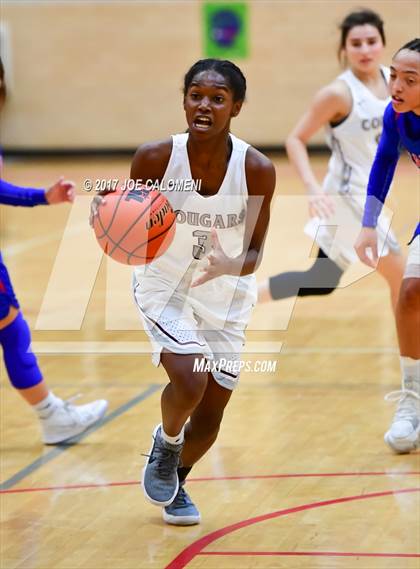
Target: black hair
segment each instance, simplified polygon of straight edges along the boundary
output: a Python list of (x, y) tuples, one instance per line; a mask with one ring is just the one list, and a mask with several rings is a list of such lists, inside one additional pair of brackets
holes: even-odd
[(415, 52), (420, 53), (420, 38), (415, 38), (404, 45), (395, 53), (394, 58), (400, 51), (404, 50), (417, 51)]
[(184, 77), (184, 83), (183, 92), (185, 96), (195, 76), (204, 71), (214, 70), (221, 75), (227, 80), (229, 86), (233, 93), (234, 102), (245, 100), (246, 88), (246, 79), (239, 67), (229, 60), (213, 59), (209, 58), (197, 61), (188, 71)]
[(383, 45), (386, 45), (386, 42), (384, 28), (384, 23), (381, 17), (377, 13), (372, 10), (363, 8), (348, 14), (343, 20), (339, 26), (341, 33), (340, 41), (338, 51), (338, 57), (340, 61), (342, 51), (345, 47), (347, 37), (351, 29), (357, 26), (369, 24), (375, 27), (378, 31), (381, 37)]

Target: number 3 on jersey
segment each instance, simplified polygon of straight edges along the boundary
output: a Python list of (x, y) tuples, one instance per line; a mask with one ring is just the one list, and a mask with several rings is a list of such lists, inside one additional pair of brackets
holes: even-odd
[(210, 252), (211, 246), (211, 231), (195, 230), (192, 235), (197, 238), (198, 243), (193, 245), (192, 253), (193, 259), (200, 260)]

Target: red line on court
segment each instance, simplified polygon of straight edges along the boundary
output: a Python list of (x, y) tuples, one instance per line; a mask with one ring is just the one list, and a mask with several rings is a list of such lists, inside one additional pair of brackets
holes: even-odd
[(420, 554), (388, 553), (369, 553), (347, 552), (299, 552), (295, 551), (287, 552), (279, 552), (275, 551), (271, 552), (267, 551), (212, 551), (204, 552), (206, 551), (196, 554), (198, 555), (219, 556), (317, 556), (340, 557), (369, 557), (414, 558), (420, 558)]
[(220, 538), (225, 536), (238, 530), (257, 523), (284, 516), (303, 511), (336, 504), (346, 503), (351, 501), (362, 500), (405, 493), (419, 492), (420, 488), (410, 488), (400, 490), (380, 492), (346, 497), (311, 503), (295, 507), (277, 511), (262, 515), (235, 523), (210, 533), (202, 537), (188, 546), (172, 561), (167, 565), (165, 569), (182, 569), (193, 559), (198, 555), (201, 554), (203, 549)]
[[(420, 475), (420, 471), (411, 471), (407, 472), (401, 471), (393, 472), (359, 472), (337, 473), (291, 473), (267, 475), (234, 476), (214, 477), (200, 477), (188, 479), (188, 483), (196, 482), (215, 481), (238, 480), (260, 480), (288, 478), (337, 477), (381, 476), (416, 476)], [(40, 487), (12, 488), (13, 489), (0, 490), (0, 494), (8, 494), (49, 491), (87, 489), (126, 486), (136, 485), (140, 484), (139, 480), (127, 481), (104, 483), (94, 483)]]

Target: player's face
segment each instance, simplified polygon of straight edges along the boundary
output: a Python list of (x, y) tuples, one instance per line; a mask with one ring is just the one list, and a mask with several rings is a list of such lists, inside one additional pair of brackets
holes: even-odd
[(242, 102), (234, 102), (233, 97), (233, 93), (226, 79), (220, 74), (212, 70), (201, 72), (195, 75), (190, 85), (184, 98), (184, 107), (190, 134), (208, 137), (229, 130), (230, 120), (239, 113)]
[(349, 65), (352, 70), (362, 73), (368, 73), (374, 71), (379, 64), (383, 49), (383, 43), (379, 32), (375, 26), (368, 24), (356, 26), (349, 31), (346, 39), (344, 52), (346, 56)]
[(420, 54), (411, 50), (402, 50), (396, 54), (392, 62), (390, 77), (390, 87), (392, 99), (392, 106), (396, 112), (407, 112), (412, 111), (420, 116)]

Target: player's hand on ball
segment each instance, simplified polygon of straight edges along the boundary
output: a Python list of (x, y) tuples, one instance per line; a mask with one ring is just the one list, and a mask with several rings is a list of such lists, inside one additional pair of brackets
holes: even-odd
[(202, 275), (195, 280), (191, 285), (191, 287), (195, 287), (224, 274), (229, 274), (232, 262), (232, 259), (225, 254), (219, 241), (216, 230), (213, 227), (211, 231), (212, 249), (207, 257), (208, 265), (202, 269), (201, 268)]
[[(361, 261), (372, 268), (376, 268), (378, 260), (377, 233), (376, 228), (363, 227), (357, 239), (354, 247)], [(368, 253), (372, 253), (369, 255)]]
[(94, 217), (98, 215), (98, 209), (102, 204), (106, 203), (106, 200), (100, 196), (95, 196), (91, 203), (90, 210), (89, 223), (91, 227), (93, 227), (94, 219)]
[(75, 191), (74, 190), (75, 186), (74, 182), (70, 181), (65, 181), (64, 177), (60, 177), (60, 179), (45, 192), (46, 199), (49, 204), (57, 204), (67, 202), (74, 202)]

